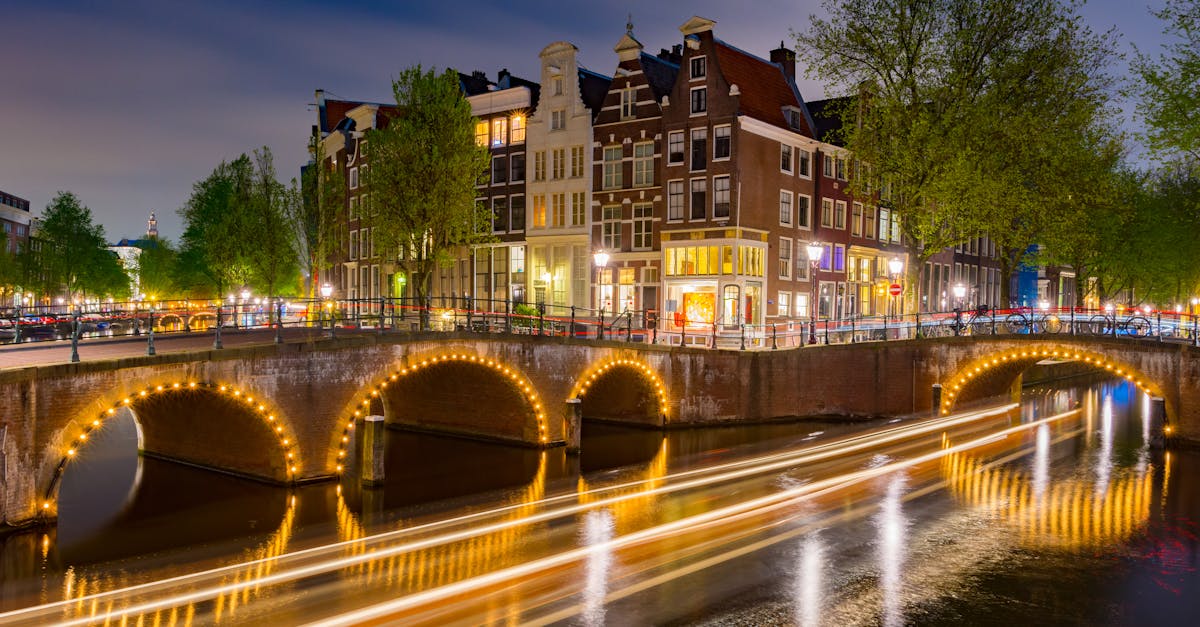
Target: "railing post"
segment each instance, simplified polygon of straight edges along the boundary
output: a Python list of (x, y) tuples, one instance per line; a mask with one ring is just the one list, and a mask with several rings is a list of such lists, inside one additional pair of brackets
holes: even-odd
[[(1075, 308), (1073, 305), (1070, 312), (1070, 324), (1071, 328), (1070, 335), (1076, 335), (1075, 312)], [(994, 317), (993, 319), (993, 326), (994, 324)], [(994, 335), (994, 328), (993, 333)]]
[(470, 332), (474, 330), (472, 325), (473, 321), (472, 309), (469, 297), (465, 297), (466, 311), (466, 321), (467, 331)]
[(1200, 346), (1200, 333), (1197, 332), (1200, 331), (1200, 323), (1198, 323), (1198, 316), (1194, 313), (1192, 314), (1193, 322), (1193, 346)]
[(183, 317), (184, 323), (184, 332), (189, 334), (192, 330), (190, 324), (189, 306), (185, 306), (184, 311)]
[(657, 344), (657, 331), (658, 321), (656, 315), (655, 318), (652, 328), (651, 326), (652, 334), (652, 344)]
[(599, 315), (598, 340), (604, 340), (604, 309), (603, 304), (599, 309)]
[(213, 345), (213, 350), (218, 350), (223, 349), (223, 346), (221, 336), (221, 326), (222, 322), (221, 318), (222, 310), (222, 305), (219, 300), (216, 310), (216, 314), (215, 337)]
[(511, 334), (512, 330), (511, 323), (511, 300), (505, 300), (505, 333)]
[(21, 317), (21, 308), (19, 304), (15, 308), (14, 333), (13, 343), (16, 344), (20, 343), (21, 339), (20, 329)]
[(576, 306), (572, 305), (570, 308), (570, 321), (569, 334), (574, 339), (575, 335)]
[(830, 320), (828, 318), (825, 320), (824, 335), (824, 344), (828, 346), (830, 342), (829, 337), (829, 324)]
[(78, 344), (81, 327), (78, 309), (73, 313), (71, 343), (71, 355), (70, 360), (72, 363), (79, 362), (80, 360), (78, 352)]
[(711, 337), (710, 348), (716, 349), (717, 329), (717, 322), (714, 321), (712, 324)]
[(154, 342), (154, 309), (152, 306), (149, 312), (149, 327), (147, 345), (147, 355), (152, 356), (156, 354)]
[(777, 349), (777, 332), (776, 323), (772, 323), (771, 327), (772, 331), (772, 348), (773, 350)]
[(386, 309), (384, 296), (380, 296), (379, 298), (378, 327), (377, 331), (379, 335), (382, 335), (384, 331), (385, 321), (385, 311)]
[(884, 314), (882, 323), (883, 333), (883, 341), (888, 341), (888, 329), (887, 325), (888, 321), (888, 316)]
[(745, 335), (745, 329), (746, 325), (742, 324), (740, 327), (740, 350), (746, 350)]
[(914, 313), (915, 319), (915, 339), (921, 339), (922, 335), (920, 323), (920, 312), (918, 307)]
[(626, 342), (631, 342), (632, 312), (627, 311), (626, 314), (627, 321), (626, 334)]
[(1163, 340), (1162, 331), (1161, 310), (1156, 313), (1157, 337), (1160, 344)]
[(543, 335), (545, 303), (538, 307), (538, 335), (539, 337)]
[(850, 343), (855, 343), (855, 317), (852, 315), (850, 318), (850, 328), (851, 330)]

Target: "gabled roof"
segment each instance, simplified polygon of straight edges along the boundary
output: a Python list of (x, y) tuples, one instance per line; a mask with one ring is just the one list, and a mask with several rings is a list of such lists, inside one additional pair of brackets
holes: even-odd
[(599, 113), (613, 78), (579, 67), (578, 72), (580, 96), (584, 104), (591, 112), (593, 119)]
[(670, 93), (674, 85), (679, 69), (679, 65), (667, 61), (659, 57), (643, 52), (640, 57), (641, 66), (646, 79), (652, 91), (656, 102), (661, 102), (662, 96)]
[(802, 112), (800, 133), (810, 137), (814, 136), (813, 124), (806, 111), (805, 106), (794, 83), (785, 73), (781, 66), (734, 47), (720, 40), (714, 39), (714, 52), (721, 72), (729, 83), (737, 86), (740, 92), (740, 113), (788, 130), (793, 130), (784, 116), (783, 107), (793, 107)]
[(813, 101), (807, 103), (808, 108), (815, 125), (816, 139), (837, 145), (844, 145), (843, 139), (836, 136), (836, 132), (843, 127), (843, 112), (846, 106), (854, 102), (854, 97), (845, 96), (835, 98)]
[(486, 92), (494, 88), (495, 84), (489, 80), (483, 72), (476, 71), (471, 74), (467, 74), (459, 72), (459, 78), (460, 86), (466, 96), (471, 96)]

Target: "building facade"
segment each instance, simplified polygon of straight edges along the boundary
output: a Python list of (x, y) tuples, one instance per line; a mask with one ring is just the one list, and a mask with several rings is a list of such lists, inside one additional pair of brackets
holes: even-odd
[(33, 219), (30, 212), (30, 202), (26, 200), (0, 190), (0, 222), (3, 226), (4, 239), (3, 243), (4, 251), (10, 254), (15, 254), (24, 248), (28, 243)]

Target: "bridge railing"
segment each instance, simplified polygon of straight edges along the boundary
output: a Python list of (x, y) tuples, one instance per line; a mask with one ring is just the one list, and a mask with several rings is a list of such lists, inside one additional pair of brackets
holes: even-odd
[(677, 311), (664, 316), (653, 310), (574, 307), (542, 302), (529, 303), (461, 297), (415, 298), (382, 298), (348, 299), (297, 299), (265, 298), (212, 301), (185, 300), (110, 302), (12, 307), (0, 310), (0, 342), (77, 341), (84, 338), (142, 335), (179, 334), (252, 329), (275, 329), (278, 335), (286, 329), (307, 329), (310, 334), (345, 332), (449, 331), (573, 337), (735, 350), (765, 350), (823, 344), (887, 341), (924, 337), (1002, 335), (1092, 335), (1125, 338), (1147, 338), (1200, 345), (1200, 316), (1180, 311), (1055, 309), (1025, 308), (998, 310), (983, 308), (962, 312), (925, 312), (895, 316), (853, 315), (811, 318), (785, 318), (754, 325), (726, 319), (694, 320)]

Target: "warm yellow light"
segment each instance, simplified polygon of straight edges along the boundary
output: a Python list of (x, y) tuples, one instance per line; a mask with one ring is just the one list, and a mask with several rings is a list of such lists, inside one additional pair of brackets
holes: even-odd
[(282, 440), (282, 444), (285, 446), (289, 445), (290, 441), (289, 439), (285, 438)]
[(283, 428), (282, 426), (277, 426), (276, 429), (277, 432), (282, 432)]
[(76, 453), (75, 449), (72, 448), (67, 450), (67, 455), (70, 456), (74, 456)]

